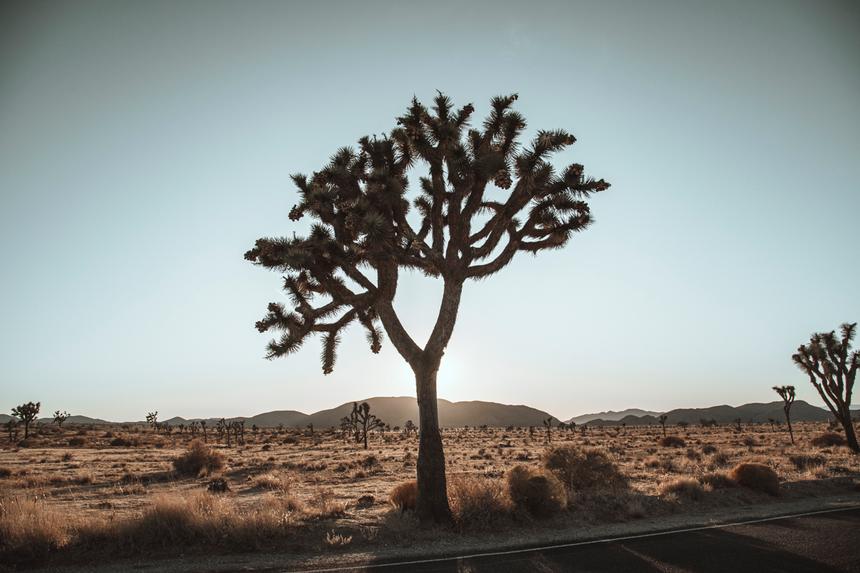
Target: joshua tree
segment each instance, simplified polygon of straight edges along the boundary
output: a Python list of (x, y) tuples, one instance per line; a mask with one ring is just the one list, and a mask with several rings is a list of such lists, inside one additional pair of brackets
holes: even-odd
[(403, 431), (406, 436), (414, 435), (417, 434), (418, 430), (416, 426), (412, 420), (407, 420), (404, 425)]
[(58, 410), (54, 412), (53, 422), (57, 424), (57, 426), (61, 428), (63, 423), (70, 417), (69, 412), (62, 411)]
[[(790, 410), (795, 398), (795, 386), (774, 386), (773, 390), (777, 392), (784, 402), (783, 407), (787, 425), (790, 435), (791, 444), (794, 444), (793, 433), (790, 418)], [(774, 420), (770, 420), (773, 427)]]
[(860, 448), (852, 421), (850, 407), (853, 388), (860, 365), (860, 350), (852, 350), (851, 343), (856, 333), (857, 323), (843, 323), (840, 328), (841, 340), (834, 331), (812, 334), (809, 344), (799, 346), (792, 358), (797, 366), (808, 375), (809, 379), (835, 418), (843, 427), (848, 445), (853, 452), (860, 453)]
[(201, 420), (198, 422), (204, 439), (204, 443), (207, 443), (206, 422), (205, 420)]
[(742, 424), (741, 426), (742, 421), (741, 418), (737, 418), (734, 420), (735, 426), (735, 431), (738, 432), (742, 432)]
[(11, 419), (6, 422), (5, 426), (7, 431), (10, 443), (17, 441), (18, 431), (18, 423), (15, 419)]
[(371, 413), (369, 404), (364, 402), (360, 405), (354, 403), (351, 417), (354, 422), (356, 442), (363, 442), (364, 449), (368, 449), (368, 435), (369, 431), (380, 428), (384, 426), (384, 422)]
[(666, 424), (668, 416), (666, 414), (662, 414), (658, 416), (658, 420), (662, 428), (662, 432), (664, 437), (666, 437)]
[(552, 416), (542, 421), (542, 423), (546, 429), (546, 439), (547, 443), (551, 443)]
[(156, 411), (147, 413), (146, 418), (146, 422), (155, 429), (156, 433), (158, 430), (158, 412)]
[[(572, 145), (576, 138), (564, 131), (540, 131), (528, 147), (517, 142), (526, 125), (525, 119), (510, 108), (518, 96), (494, 97), (490, 114), (480, 127), (469, 128), (472, 104), (454, 110), (451, 100), (440, 92), (431, 111), (415, 99), (388, 136), (360, 138), (358, 149), (340, 148), (325, 167), (311, 176), (293, 175), (301, 199), (289, 214), (293, 221), (307, 215), (316, 220), (307, 237), (260, 238), (244, 258), (285, 275), (283, 285), (292, 300), (293, 312), (280, 303), (270, 303), (267, 315), (255, 325), (259, 331), (281, 330), (282, 336), (268, 344), (268, 359), (294, 353), (312, 333), (323, 334), (322, 369), (325, 374), (333, 371), (341, 330), (356, 320), (366, 329), (370, 350), (376, 354), (381, 348), (383, 328), (394, 346), (414, 371), (419, 410), (420, 439), (417, 466), (417, 512), (421, 521), (450, 522), (451, 516), (447, 495), (444, 454), (438, 419), (436, 375), (454, 328), (465, 282), (489, 277), (508, 265), (518, 252), (535, 253), (564, 246), (575, 232), (584, 230), (592, 221), (586, 198), (609, 187), (605, 181), (585, 178), (583, 165), (573, 164), (558, 172), (549, 161), (551, 155)], [(407, 332), (393, 306), (400, 269), (417, 270), (443, 281), (442, 298), (433, 330), (423, 348)], [(417, 215), (410, 214), (408, 174), (425, 166), (429, 176), (419, 178), (419, 192), (413, 203)]]
[(12, 416), (17, 417), (24, 426), (24, 439), (27, 439), (29, 434), (29, 426), (36, 418), (40, 409), (40, 402), (29, 402), (16, 407), (11, 410)]

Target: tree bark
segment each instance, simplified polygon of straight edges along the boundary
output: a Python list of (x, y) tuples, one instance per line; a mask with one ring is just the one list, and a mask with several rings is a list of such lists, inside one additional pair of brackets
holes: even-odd
[(415, 371), (417, 395), (419, 411), (419, 450), (417, 464), (417, 516), (422, 523), (449, 523), (452, 519), (447, 493), (446, 470), (442, 439), (439, 426), (436, 381), (439, 363), (427, 365), (421, 365)]
[(860, 444), (858, 444), (858, 440), (856, 434), (853, 421), (851, 417), (851, 411), (849, 406), (846, 403), (841, 409), (841, 420), (846, 436), (846, 441), (849, 448), (856, 454), (860, 453)]

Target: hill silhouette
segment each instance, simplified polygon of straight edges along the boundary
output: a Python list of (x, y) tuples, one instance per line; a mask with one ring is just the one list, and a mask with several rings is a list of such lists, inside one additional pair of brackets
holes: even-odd
[[(775, 401), (768, 403), (750, 403), (735, 407), (722, 405), (705, 408), (695, 408), (677, 409), (666, 412), (667, 418), (667, 424), (673, 425), (682, 422), (693, 424), (698, 423), (702, 420), (713, 420), (720, 424), (731, 423), (738, 419), (745, 423), (765, 423), (772, 419), (780, 421), (784, 420), (783, 401)], [(793, 405), (791, 411), (792, 421), (828, 421), (831, 417), (830, 412), (798, 399)], [(601, 426), (625, 424), (629, 426), (640, 425), (653, 425), (659, 423), (657, 417), (649, 415), (643, 416), (628, 415), (616, 420), (597, 418), (586, 423), (593, 426)]]

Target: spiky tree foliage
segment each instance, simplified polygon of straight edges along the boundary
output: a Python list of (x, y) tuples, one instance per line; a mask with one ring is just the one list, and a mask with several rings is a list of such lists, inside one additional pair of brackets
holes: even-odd
[[(292, 176), (301, 198), (289, 214), (292, 221), (307, 216), (315, 221), (307, 237), (260, 238), (244, 258), (284, 274), (283, 286), (292, 301), (292, 311), (280, 302), (270, 303), (267, 315), (255, 325), (262, 332), (274, 329), (283, 333), (269, 344), (267, 357), (272, 358), (294, 353), (313, 333), (322, 335), (321, 367), (326, 375), (334, 369), (337, 348), (344, 328), (357, 321), (365, 330), (372, 353), (381, 349), (383, 330), (415, 374), (419, 413), (420, 439), (417, 472), (418, 491), (417, 510), (420, 520), (446, 522), (451, 518), (446, 489), (445, 463), (438, 421), (436, 378), (441, 360), (454, 328), (464, 282), (486, 278), (502, 270), (520, 252), (532, 253), (564, 247), (573, 234), (588, 227), (592, 220), (586, 198), (609, 187), (607, 182), (586, 177), (583, 166), (575, 163), (557, 171), (549, 157), (573, 144), (576, 138), (563, 130), (540, 131), (527, 147), (518, 142), (526, 126), (525, 118), (511, 109), (517, 95), (494, 97), (490, 114), (480, 127), (471, 127), (472, 104), (455, 109), (449, 97), (439, 94), (430, 110), (415, 98), (388, 136), (359, 139), (357, 148), (342, 147), (318, 173)], [(443, 281), (442, 299), (430, 337), (422, 348), (403, 326), (393, 306), (400, 269), (414, 269)], [(409, 173), (414, 169), (428, 173), (418, 178), (417, 196), (409, 202)]]
[(146, 418), (146, 423), (153, 427), (157, 433), (158, 429), (158, 412), (156, 411), (147, 413)]
[[(792, 405), (795, 400), (795, 387), (790, 385), (786, 386), (774, 386), (773, 389), (782, 399), (784, 403), (783, 407), (787, 425), (789, 430), (791, 443), (794, 444), (793, 432), (790, 419), (790, 410)], [(770, 420), (773, 428), (774, 420)]]
[(664, 437), (666, 437), (666, 425), (668, 417), (666, 414), (662, 414), (658, 416), (658, 420), (662, 428), (662, 432)]
[(28, 439), (30, 424), (36, 419), (40, 409), (40, 402), (29, 402), (16, 407), (11, 410), (12, 416), (16, 417), (24, 426), (24, 439)]
[(860, 363), (860, 350), (852, 350), (852, 341), (856, 333), (857, 323), (845, 323), (840, 326), (840, 336), (834, 331), (813, 334), (808, 344), (799, 346), (796, 353), (792, 355), (792, 359), (799, 368), (808, 375), (810, 382), (815, 388), (835, 418), (842, 426), (845, 432), (847, 445), (856, 453), (860, 453), (860, 448), (852, 421), (850, 408), (853, 389)]
[(63, 423), (70, 417), (69, 412), (62, 411), (58, 410), (54, 412), (53, 418), (53, 422), (57, 424), (57, 426), (61, 428)]

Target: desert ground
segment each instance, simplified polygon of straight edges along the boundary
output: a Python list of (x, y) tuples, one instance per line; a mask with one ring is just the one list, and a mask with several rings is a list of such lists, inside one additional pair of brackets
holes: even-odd
[[(409, 510), (408, 493), (391, 493), (414, 478), (419, 438), (399, 432), (372, 433), (368, 450), (338, 430), (274, 429), (245, 430), (244, 443), (229, 445), (211, 429), (202, 445), (202, 434), (156, 432), (145, 426), (37, 426), (25, 442), (0, 441), (0, 569), (89, 562), (138, 555), (156, 559), (177, 554), (204, 554), (275, 550), (314, 554), (402, 547), (405, 552), (441, 536), (478, 539), (489, 535), (517, 537), (523, 530), (556, 533), (689, 512), (716, 511), (860, 492), (860, 458), (839, 442), (839, 432), (824, 423), (795, 423), (793, 446), (784, 427), (767, 425), (667, 427), (665, 440), (660, 426), (553, 429), (548, 443), (545, 428), (446, 428), (444, 438), (454, 525), (440, 530), (420, 528)], [(778, 483), (765, 476), (738, 473), (737, 466), (757, 463), (774, 471)], [(538, 476), (538, 490), (525, 490), (517, 479)]]

